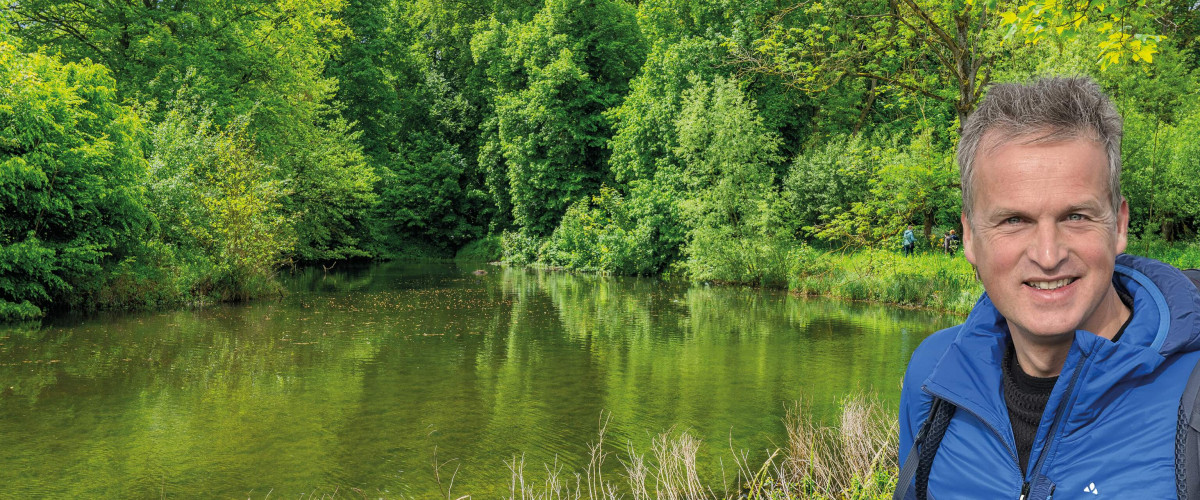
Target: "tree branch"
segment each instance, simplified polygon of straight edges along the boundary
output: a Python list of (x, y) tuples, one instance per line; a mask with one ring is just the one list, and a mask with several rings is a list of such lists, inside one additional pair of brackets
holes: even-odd
[(905, 4), (909, 6), (943, 42), (948, 49), (949, 47), (957, 59), (961, 54), (961, 49), (956, 42), (953, 37), (946, 32), (922, 9), (912, 0), (903, 0)]

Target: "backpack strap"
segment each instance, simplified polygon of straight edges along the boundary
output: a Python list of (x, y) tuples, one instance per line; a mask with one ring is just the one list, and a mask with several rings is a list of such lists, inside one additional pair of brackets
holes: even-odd
[[(1191, 372), (1181, 398), (1178, 414), (1175, 449), (1177, 495), (1179, 499), (1200, 498), (1200, 397), (1200, 361)], [(1182, 271), (1200, 290), (1200, 270), (1190, 269)]]
[(917, 435), (900, 472), (893, 500), (902, 500), (906, 498), (914, 498), (918, 500), (926, 500), (929, 476), (933, 459), (945, 434), (956, 408), (953, 404), (935, 396), (932, 401), (929, 413)]

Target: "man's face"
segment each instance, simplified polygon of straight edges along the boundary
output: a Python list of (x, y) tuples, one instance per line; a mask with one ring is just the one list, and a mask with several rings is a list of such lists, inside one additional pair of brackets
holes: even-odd
[(1119, 327), (1121, 306), (1111, 282), (1116, 256), (1125, 250), (1129, 209), (1124, 201), (1114, 215), (1109, 198), (1106, 155), (1100, 143), (1082, 138), (1063, 142), (1021, 144), (1029, 139), (1020, 137), (992, 149), (981, 148), (975, 162), (974, 191), (974, 212), (970, 220), (962, 216), (964, 255), (977, 268), (980, 279), (994, 304), (1008, 322), (1010, 332), (1032, 342), (1044, 343), (1065, 340), (1077, 329), (1111, 335)]

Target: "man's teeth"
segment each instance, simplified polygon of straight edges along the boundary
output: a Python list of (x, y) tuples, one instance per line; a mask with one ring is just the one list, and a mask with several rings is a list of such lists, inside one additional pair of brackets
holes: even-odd
[(1051, 290), (1059, 288), (1068, 284), (1073, 280), (1069, 278), (1053, 281), (1031, 281), (1026, 283), (1032, 287), (1044, 290)]

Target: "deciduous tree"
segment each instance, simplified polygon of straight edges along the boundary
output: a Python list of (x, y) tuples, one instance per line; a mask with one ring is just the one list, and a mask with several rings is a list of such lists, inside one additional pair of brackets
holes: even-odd
[(142, 147), (146, 132), (133, 109), (121, 105), (115, 90), (117, 84), (105, 67), (90, 63), (63, 63), (56, 57), (20, 51), (11, 38), (0, 31), (0, 319), (40, 317), (48, 307), (75, 304), (104, 284), (102, 270), (130, 254), (156, 223), (147, 210), (143, 182), (147, 171)]

